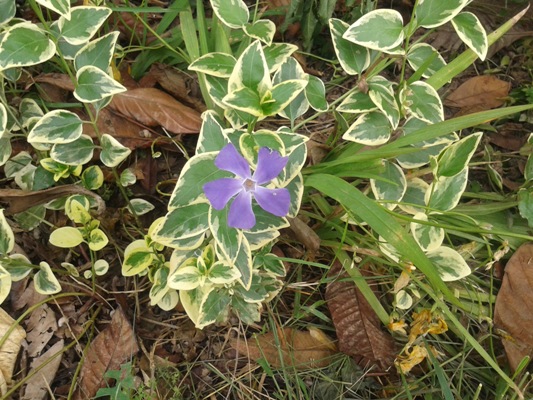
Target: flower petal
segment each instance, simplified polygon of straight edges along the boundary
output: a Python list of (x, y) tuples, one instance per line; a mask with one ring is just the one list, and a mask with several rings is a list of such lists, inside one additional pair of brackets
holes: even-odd
[(231, 172), (238, 176), (242, 178), (251, 178), (250, 169), (249, 164), (244, 157), (240, 155), (235, 147), (232, 143), (230, 143), (224, 147), (217, 156), (215, 160), (215, 165), (220, 169)]
[(271, 150), (266, 147), (261, 147), (258, 153), (258, 161), (256, 171), (254, 172), (253, 179), (259, 185), (267, 183), (278, 176), (287, 163), (289, 157), (281, 157), (280, 153), (274, 150)]
[(243, 190), (242, 181), (241, 179), (229, 178), (221, 178), (207, 183), (203, 186), (203, 190), (207, 198), (215, 210), (220, 210), (225, 207), (229, 200), (238, 193)]
[(280, 217), (284, 217), (288, 214), (290, 206), (290, 196), (289, 192), (286, 188), (270, 189), (259, 186), (257, 186), (254, 192), (255, 199), (261, 208), (270, 213)]
[(243, 191), (239, 193), (230, 206), (228, 217), (228, 224), (230, 227), (242, 229), (251, 229), (255, 225), (256, 221), (255, 215), (252, 210), (251, 199), (251, 192)]

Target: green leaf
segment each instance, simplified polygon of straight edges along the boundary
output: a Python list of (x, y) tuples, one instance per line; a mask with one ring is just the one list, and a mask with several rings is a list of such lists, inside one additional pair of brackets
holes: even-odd
[(389, 140), (392, 130), (388, 118), (383, 113), (375, 111), (375, 112), (366, 113), (359, 117), (349, 128), (342, 137), (343, 139), (366, 145), (373, 146), (384, 144)]
[(128, 210), (133, 213), (132, 210), (134, 211), (135, 215), (140, 216), (145, 214), (155, 209), (155, 206), (151, 203), (143, 199), (132, 199), (131, 198), (130, 203), (127, 207)]
[(196, 154), (215, 151), (219, 152), (229, 141), (219, 120), (215, 112), (210, 109), (202, 114), (203, 121), (198, 140), (196, 150)]
[(0, 103), (0, 138), (1, 140), (6, 132), (8, 119), (7, 111), (4, 105)]
[(241, 243), (243, 239), (242, 232), (235, 228), (228, 226), (227, 217), (229, 206), (221, 210), (216, 210), (210, 207), (209, 212), (209, 228), (217, 245), (217, 251), (221, 256), (220, 258), (224, 259), (232, 266), (240, 250)]
[(406, 109), (414, 116), (421, 120), (426, 121), (429, 123), (436, 123), (444, 120), (444, 112), (441, 100), (436, 90), (426, 83), (421, 81), (417, 81), (409, 85), (405, 90), (405, 98), (403, 103)]
[(72, 227), (62, 227), (53, 231), (49, 237), (49, 241), (52, 245), (63, 248), (71, 248), (77, 246), (83, 242), (83, 237), (79, 229)]
[(240, 111), (242, 111), (252, 115), (256, 117), (261, 117), (264, 115), (259, 96), (257, 92), (247, 87), (243, 87), (230, 92), (222, 100), (226, 107), (230, 107)]
[(276, 30), (276, 26), (273, 21), (269, 20), (261, 19), (249, 24), (245, 24), (243, 27), (244, 32), (250, 37), (264, 42), (267, 46), (271, 46)]
[(191, 63), (188, 68), (189, 70), (199, 72), (217, 77), (225, 78), (229, 78), (236, 64), (237, 60), (232, 55), (224, 53), (212, 52), (198, 58)]
[(436, 171), (433, 173), (438, 177), (451, 177), (463, 171), (467, 166), (478, 145), (482, 135), (482, 132), (477, 132), (462, 139), (448, 146), (439, 156), (437, 160), (438, 165)]
[(231, 28), (237, 29), (242, 27), (249, 22), (249, 13), (248, 8), (242, 0), (211, 0), (211, 5), (217, 17), (226, 25)]
[(452, 20), (452, 24), (458, 35), (463, 42), (479, 56), (480, 60), (484, 61), (486, 57), (488, 49), (488, 41), (486, 32), (476, 15), (469, 12), (462, 12), (454, 17)]
[(79, 69), (76, 75), (77, 83), (74, 93), (75, 98), (84, 103), (90, 103), (98, 101), (110, 96), (126, 91), (126, 88), (100, 69), (96, 67), (88, 65)]
[(50, 143), (54, 144), (59, 143), (67, 143), (72, 142), (81, 137), (83, 130), (83, 123), (77, 115), (69, 111), (63, 110), (53, 110), (44, 115), (35, 125), (28, 135), (27, 141), (31, 143)]
[(241, 275), (237, 268), (228, 265), (222, 262), (215, 262), (209, 270), (208, 275), (208, 280), (214, 284), (229, 284), (239, 279)]
[(367, 48), (345, 39), (343, 36), (350, 26), (347, 23), (339, 19), (331, 18), (329, 24), (335, 52), (343, 70), (350, 75), (360, 75), (370, 64), (370, 55)]
[(431, 57), (432, 61), (427, 66), (422, 74), (423, 77), (428, 78), (447, 65), (445, 61), (437, 50), (430, 45), (425, 43), (417, 43), (409, 48), (407, 55), (407, 60), (411, 67), (416, 71), (422, 67)]
[(307, 80), (298, 80), (289, 80), (281, 82), (273, 87), (271, 93), (271, 99), (262, 102), (261, 106), (263, 111), (263, 114), (267, 116), (275, 115), (283, 110), (302, 92), (307, 84)]
[(65, 213), (74, 223), (86, 225), (92, 220), (92, 218), (89, 212), (90, 205), (89, 201), (86, 197), (79, 195), (74, 195), (68, 197), (65, 202)]
[(22, 229), (26, 231), (30, 231), (34, 229), (41, 224), (41, 222), (45, 221), (46, 210), (43, 205), (38, 205), (28, 209), (23, 212), (14, 215), (14, 219), (20, 227)]
[(90, 136), (83, 134), (82, 136), (74, 141), (67, 143), (58, 143), (53, 146), (50, 152), (50, 157), (57, 162), (74, 166), (85, 164), (92, 160), (95, 147)]
[(58, 21), (58, 26), (60, 30), (62, 38), (71, 44), (76, 45), (83, 44), (90, 40), (99, 29), (111, 13), (111, 9), (106, 7), (80, 6), (71, 8), (71, 14), (69, 19), (62, 15)]
[(520, 215), (528, 221), (528, 226), (533, 228), (533, 192), (531, 189), (521, 188), (518, 193), (518, 207)]
[(356, 89), (349, 94), (341, 103), (337, 108), (337, 111), (342, 112), (359, 114), (362, 113), (366, 113), (377, 110), (378, 108), (367, 93), (365, 93)]
[(96, 190), (103, 186), (104, 180), (104, 175), (101, 169), (98, 165), (92, 165), (85, 169), (82, 174), (81, 177), (84, 187), (90, 190)]
[(137, 179), (135, 174), (132, 170), (131, 168), (125, 168), (127, 169), (123, 170), (120, 176), (120, 184), (124, 187), (130, 186), (136, 183)]
[(61, 291), (61, 287), (57, 279), (53, 273), (49, 264), (45, 262), (41, 262), (39, 265), (40, 269), (34, 276), (33, 280), (34, 282), (35, 290), (39, 293), (44, 295), (48, 295), (57, 293)]
[(119, 36), (119, 32), (111, 32), (88, 43), (78, 51), (74, 59), (74, 65), (77, 71), (78, 70), (85, 66), (92, 66), (98, 68), (104, 72), (107, 72), (111, 63), (116, 43)]
[(15, 253), (6, 258), (3, 259), (0, 266), (4, 266), (8, 270), (11, 277), (11, 281), (16, 282), (21, 280), (28, 276), (31, 271), (33, 271), (34, 267), (28, 259), (22, 254)]
[(419, 1), (415, 10), (417, 25), (426, 28), (433, 28), (442, 25), (451, 20), (471, 1), (469, 0), (448, 0), (444, 1), (438, 0), (419, 0)]
[(15, 242), (14, 240), (14, 236), (13, 232), (4, 215), (4, 210), (0, 208), (0, 255), (6, 256), (13, 250)]
[(7, 297), (8, 297), (11, 290), (12, 282), (11, 276), (9, 272), (0, 264), (0, 304), (2, 304)]
[(174, 309), (177, 305), (179, 301), (180, 298), (178, 292), (174, 290), (169, 289), (164, 295), (157, 303), (157, 306), (161, 308), (162, 310), (166, 311), (170, 311)]
[(210, 208), (209, 204), (205, 203), (198, 203), (179, 208), (175, 208), (169, 211), (160, 225), (154, 230), (152, 239), (157, 242), (165, 245), (175, 239), (184, 239), (197, 237), (208, 229), (208, 212)]
[(401, 15), (398, 11), (389, 9), (376, 9), (364, 15), (351, 25), (343, 35), (343, 38), (347, 40), (370, 49), (373, 49), (385, 52), (389, 50), (396, 49), (402, 42), (404, 38), (403, 24), (403, 20)]
[(228, 93), (228, 79), (224, 78), (217, 77), (210, 75), (205, 75), (206, 85), (210, 96), (215, 103), (217, 105), (222, 108), (226, 108), (226, 107), (222, 100)]
[[(284, 81), (293, 80), (297, 79), (302, 80), (307, 78), (307, 74), (303, 70), (299, 63), (292, 57), (286, 60), (280, 67), (273, 77), (273, 84), (278, 84)], [(305, 96), (305, 93), (299, 93), (290, 103), (286, 108), (279, 113), (282, 116), (294, 122), (297, 118), (305, 113), (309, 109), (309, 104)]]
[(395, 307), (402, 310), (405, 310), (410, 309), (413, 303), (413, 299), (412, 296), (408, 294), (405, 290), (399, 290), (395, 295)]
[(187, 265), (187, 262), (185, 265), (179, 268), (172, 273), (170, 275), (168, 279), (168, 287), (178, 290), (192, 290), (203, 284), (205, 280), (205, 276), (202, 276), (196, 265)]
[(465, 168), (457, 174), (451, 177), (443, 176), (439, 177), (432, 182), (426, 193), (426, 202), (428, 207), (435, 210), (444, 211), (449, 211), (456, 207), (466, 187), (468, 179), (468, 168)]
[(100, 229), (93, 229), (92, 231), (91, 229), (89, 236), (87, 240), (89, 248), (94, 251), (98, 251), (102, 249), (108, 244), (109, 240), (106, 234)]
[(329, 106), (326, 99), (326, 94), (324, 82), (319, 78), (313, 75), (308, 75), (308, 82), (305, 88), (305, 95), (311, 107), (315, 110), (321, 112), (325, 112), (328, 110)]
[(400, 209), (406, 213), (414, 215), (418, 213), (423, 211), (425, 207), (425, 195), (428, 189), (429, 185), (428, 183), (421, 179), (416, 177), (409, 177), (407, 181), (406, 191), (399, 206)]
[(292, 44), (284, 43), (273, 43), (272, 45), (263, 47), (263, 50), (266, 61), (268, 67), (269, 73), (274, 73), (280, 66), (283, 63), (295, 52), (298, 50), (298, 47)]
[(400, 117), (400, 110), (395, 98), (392, 86), (388, 81), (382, 83), (380, 80), (368, 80), (369, 88), (369, 95), (374, 104), (383, 112), (390, 122), (393, 129), (396, 129), (399, 123)]
[(146, 244), (145, 240), (135, 240), (128, 245), (124, 251), (124, 260), (122, 266), (122, 276), (132, 276), (137, 275), (144, 271), (149, 267), (150, 267), (155, 259), (155, 257), (151, 249)]
[(12, 151), (11, 141), (10, 138), (0, 138), (0, 166), (6, 164), (9, 159), (11, 155)]
[(260, 98), (271, 88), (272, 84), (270, 78), (269, 71), (260, 41), (255, 41), (248, 46), (239, 58), (228, 82), (228, 92), (230, 93), (245, 87), (257, 93)]
[(279, 259), (279, 257), (272, 253), (268, 253), (266, 254), (257, 254), (254, 258), (253, 262), (256, 269), (263, 269), (268, 272), (276, 276), (282, 277), (286, 275), (286, 270), (283, 261)]
[(260, 309), (262, 308), (261, 304), (253, 303), (248, 303), (243, 299), (234, 295), (231, 300), (231, 306), (233, 310), (241, 321), (245, 324), (252, 324), (260, 320)]
[(251, 251), (259, 250), (279, 236), (281, 234), (276, 230), (274, 231), (268, 231), (257, 233), (243, 232), (243, 233), (249, 244)]
[(103, 134), (100, 139), (100, 144), (102, 148), (100, 155), (100, 159), (104, 165), (111, 168), (119, 165), (123, 161), (131, 154), (131, 150), (123, 145), (119, 142), (112, 136), (108, 134)]
[(289, 157), (289, 159), (285, 167), (277, 179), (281, 187), (283, 187), (295, 178), (300, 172), (307, 158), (307, 148), (306, 144), (308, 138), (297, 133), (278, 130), (276, 133), (277, 137), (283, 142), (285, 149), (284, 154)]
[[(14, 0), (0, 0), (0, 9), (2, 10), (2, 14), (0, 16), (0, 25), (6, 24), (8, 22), (15, 16), (16, 12), (16, 1)], [(0, 303), (1, 305), (1, 300)]]
[[(433, 225), (422, 224), (411, 221), (410, 228), (414, 238), (419, 245), (423, 251), (428, 252), (433, 251), (441, 247), (443, 241), (445, 236), (445, 230), (437, 226)], [(424, 212), (419, 212), (413, 216), (414, 219), (427, 222), (428, 220), (427, 216)]]
[(214, 288), (205, 298), (202, 302), (199, 312), (198, 322), (195, 326), (200, 329), (219, 320), (223, 316), (227, 314), (227, 308), (230, 303), (231, 299), (224, 288)]
[(370, 180), (372, 191), (375, 197), (379, 201), (384, 201), (383, 206), (391, 210), (395, 208), (398, 202), (402, 199), (406, 189), (406, 180), (402, 169), (395, 164), (387, 160), (383, 161), (385, 169), (379, 176), (382, 179), (372, 179)]
[(94, 270), (96, 275), (98, 276), (102, 276), (106, 274), (109, 269), (109, 263), (105, 260), (103, 259), (99, 259), (95, 261), (94, 266)]
[(0, 46), (0, 72), (15, 67), (21, 67), (34, 65), (42, 63), (52, 58), (55, 53), (56, 48), (54, 44), (48, 37), (45, 32), (37, 27), (37, 25), (29, 22), (25, 22), (14, 25), (1, 37)]
[(69, 0), (36, 0), (36, 2), (68, 19), (70, 19), (70, 13), (71, 9)]
[(427, 256), (435, 266), (438, 274), (444, 282), (459, 280), (471, 274), (470, 268), (462, 256), (455, 250), (444, 246), (442, 246), (435, 250), (427, 252)]

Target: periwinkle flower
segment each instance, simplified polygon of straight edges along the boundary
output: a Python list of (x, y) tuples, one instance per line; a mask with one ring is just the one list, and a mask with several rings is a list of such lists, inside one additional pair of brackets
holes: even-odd
[(235, 197), (230, 206), (228, 217), (228, 225), (235, 228), (250, 229), (256, 224), (256, 218), (252, 209), (252, 197), (263, 210), (282, 218), (288, 214), (290, 205), (290, 194), (286, 188), (271, 189), (262, 186), (268, 183), (278, 176), (287, 163), (289, 157), (283, 157), (276, 151), (265, 147), (259, 148), (257, 166), (255, 173), (251, 174), (249, 165), (245, 158), (238, 153), (234, 145), (230, 143), (223, 148), (215, 159), (215, 165), (220, 169), (235, 174), (235, 178), (222, 178), (206, 183), (203, 187), (204, 192), (212, 207), (218, 210), (223, 209), (231, 199)]

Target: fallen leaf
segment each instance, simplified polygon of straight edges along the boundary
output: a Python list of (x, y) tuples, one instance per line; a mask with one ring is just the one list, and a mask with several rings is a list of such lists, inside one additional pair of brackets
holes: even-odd
[(511, 85), (509, 82), (503, 81), (492, 75), (481, 75), (469, 79), (461, 85), (446, 98), (444, 102), (446, 106), (458, 108), (465, 110), (474, 110), (478, 111), (487, 110), (498, 107), (504, 104), (506, 97), (508, 96)]
[(114, 96), (108, 107), (113, 110), (137, 121), (147, 126), (162, 126), (170, 132), (177, 134), (192, 133), (198, 133), (200, 129), (201, 123), (200, 113), (184, 105), (168, 94), (156, 88), (137, 88)]
[(382, 370), (386, 370), (393, 364), (395, 355), (395, 343), (391, 335), (381, 329), (381, 322), (370, 305), (345, 271), (340, 263), (336, 262), (329, 271), (328, 277), (335, 280), (329, 283), (326, 290), (326, 300), (337, 333), (339, 350), (352, 357), (362, 366), (369, 364), (376, 365)]
[(533, 357), (533, 316), (530, 309), (533, 302), (533, 243), (529, 242), (524, 244), (517, 249), (506, 265), (502, 285), (497, 295), (495, 306), (494, 321), (496, 328), (504, 332), (502, 340), (510, 367), (514, 372), (524, 356)]
[[(16, 323), (14, 319), (1, 308), (0, 309), (0, 339), (5, 340), (0, 349), (0, 393), (2, 396), (6, 393), (8, 384), (11, 384), (14, 366), (23, 340), (26, 336), (26, 333), (22, 327)], [(8, 334), (8, 332), (13, 325), (16, 327)]]
[(308, 252), (315, 254), (319, 250), (320, 246), (320, 238), (314, 230), (306, 223), (296, 216), (295, 218), (289, 218), (290, 227), (286, 228), (292, 232), (292, 237), (304, 245)]
[[(31, 377), (27, 379), (23, 395), (20, 400), (39, 400), (43, 399), (47, 396), (52, 385), (51, 384), (55, 377), (62, 359), (62, 351), (64, 347), (64, 341), (60, 340), (52, 346), (43, 354), (39, 357), (33, 360), (30, 367), (30, 374), (34, 373)], [(47, 364), (40, 368), (42, 364)]]
[(331, 361), (330, 357), (337, 352), (336, 347), (332, 340), (321, 331), (317, 329), (311, 329), (307, 331), (302, 331), (291, 328), (282, 328), (275, 334), (271, 332), (265, 334), (257, 335), (252, 339), (246, 341), (242, 339), (233, 339), (229, 344), (241, 354), (245, 355), (252, 360), (263, 358), (274, 368), (289, 367), (293, 367), (299, 369), (308, 369), (325, 367), (329, 365)]
[(126, 318), (121, 308), (117, 308), (114, 313), (109, 326), (99, 333), (90, 345), (83, 363), (80, 374), (79, 384), (74, 397), (77, 400), (93, 399), (99, 388), (105, 386), (105, 381), (104, 374), (110, 370), (120, 370), (120, 365), (130, 359), (139, 351), (139, 347), (130, 323)]
[(44, 304), (32, 311), (29, 319), (26, 322), (27, 339), (28, 345), (27, 351), (29, 357), (35, 357), (40, 354), (43, 349), (54, 335), (58, 328), (57, 321), (53, 311), (47, 304)]

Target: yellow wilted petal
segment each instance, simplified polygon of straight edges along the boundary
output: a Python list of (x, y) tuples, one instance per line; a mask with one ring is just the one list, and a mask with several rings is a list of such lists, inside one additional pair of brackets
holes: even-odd
[(395, 364), (400, 370), (404, 374), (409, 373), (412, 369), (415, 366), (422, 362), (428, 355), (427, 349), (424, 346), (416, 345), (406, 351), (406, 355), (400, 356), (395, 360)]
[(426, 335), (428, 333), (435, 334), (439, 334), (447, 331), (448, 329), (446, 322), (442, 318), (441, 316), (432, 316), (430, 309), (424, 309), (418, 313), (413, 313), (413, 320), (411, 324), (411, 332), (410, 332), (408, 344), (411, 344), (420, 336)]
[(407, 335), (407, 331), (406, 330), (407, 324), (404, 319), (400, 319), (399, 321), (395, 321), (391, 320), (391, 321), (388, 325), (388, 327), (391, 331), (399, 333), (403, 335)]

